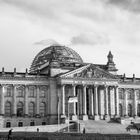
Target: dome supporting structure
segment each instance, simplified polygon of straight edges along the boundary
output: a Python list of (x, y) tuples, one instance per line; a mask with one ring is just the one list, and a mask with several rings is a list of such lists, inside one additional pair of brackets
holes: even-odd
[(83, 61), (79, 54), (70, 48), (63, 46), (57, 45), (53, 45), (51, 46), (46, 48), (39, 52), (34, 59), (31, 65), (30, 69), (30, 73), (40, 73), (47, 74), (53, 76), (54, 76), (60, 73), (66, 72), (70, 70), (72, 70), (76, 67), (82, 66), (80, 65), (83, 64)]

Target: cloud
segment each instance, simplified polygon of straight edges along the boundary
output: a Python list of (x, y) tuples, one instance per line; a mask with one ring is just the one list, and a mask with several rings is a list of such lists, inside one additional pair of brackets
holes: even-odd
[(111, 4), (119, 7), (129, 11), (131, 12), (138, 13), (140, 12), (140, 0), (107, 0), (106, 2), (107, 4)]
[(85, 45), (93, 45), (104, 44), (108, 44), (109, 43), (109, 39), (107, 35), (94, 33), (82, 33), (77, 36), (72, 37), (71, 42), (73, 45), (78, 45), (80, 44)]
[(61, 45), (59, 43), (52, 39), (44, 39), (46, 40), (42, 40), (38, 42), (35, 42), (34, 45), (41, 45), (45, 46), (56, 45)]

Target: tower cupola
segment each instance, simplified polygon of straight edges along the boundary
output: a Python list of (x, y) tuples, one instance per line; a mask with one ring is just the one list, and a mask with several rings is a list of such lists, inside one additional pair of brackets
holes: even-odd
[(108, 72), (109, 72), (116, 75), (118, 70), (117, 68), (116, 70), (115, 64), (113, 60), (113, 56), (110, 50), (108, 56), (107, 54), (108, 61), (106, 67)]

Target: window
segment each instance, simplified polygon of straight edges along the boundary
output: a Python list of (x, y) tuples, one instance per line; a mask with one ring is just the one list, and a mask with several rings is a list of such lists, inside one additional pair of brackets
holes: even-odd
[(128, 104), (128, 116), (130, 116), (131, 118), (132, 114), (132, 105), (130, 104)]
[(128, 100), (133, 99), (133, 94), (132, 90), (128, 90), (127, 93), (127, 99), (130, 99)]
[(6, 96), (11, 97), (12, 95), (12, 87), (7, 87), (6, 90)]
[(41, 104), (40, 102), (40, 114), (41, 116), (45, 116), (46, 110), (46, 105), (43, 101)]
[(6, 122), (6, 128), (7, 128), (11, 127), (11, 122)]
[(140, 118), (140, 104), (138, 104), (137, 107), (137, 114)]
[(119, 104), (119, 115), (122, 116), (123, 116), (123, 111), (122, 104)]
[(137, 98), (138, 99), (140, 99), (140, 90), (136, 90)]
[(34, 120), (33, 122), (32, 120), (30, 123), (30, 126), (34, 126), (35, 124)]
[(18, 122), (18, 127), (22, 127), (23, 126), (23, 122)]
[(35, 91), (35, 87), (30, 87), (29, 90), (29, 94), (30, 92), (29, 96), (31, 97), (35, 97), (36, 96), (35, 93), (36, 89)]
[(17, 105), (17, 115), (18, 117), (22, 117), (23, 115), (23, 103), (21, 102), (20, 101)]
[(40, 90), (40, 97), (45, 97), (45, 96), (47, 92), (47, 88), (45, 87), (41, 87)]
[(5, 105), (5, 115), (7, 116), (11, 116), (11, 103), (10, 102), (6, 102)]
[(17, 90), (17, 96), (20, 97), (24, 97), (24, 88), (23, 87), (19, 87)]
[(35, 105), (32, 101), (30, 104), (29, 102), (29, 114), (30, 116), (34, 116), (35, 114)]
[(124, 90), (123, 89), (119, 89), (119, 99), (124, 99)]
[(46, 122), (42, 122), (42, 125), (46, 125)]

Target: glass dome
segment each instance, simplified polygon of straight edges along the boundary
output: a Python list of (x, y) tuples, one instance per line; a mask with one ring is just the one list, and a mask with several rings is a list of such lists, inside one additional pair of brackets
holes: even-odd
[(31, 65), (30, 72), (34, 72), (41, 68), (42, 66), (46, 65), (46, 66), (50, 64), (50, 62), (55, 61), (55, 62), (64, 63), (83, 63), (83, 60), (82, 59), (77, 52), (76, 52), (70, 48), (64, 46), (56, 45), (55, 46), (51, 46), (44, 49), (37, 54), (33, 61)]

